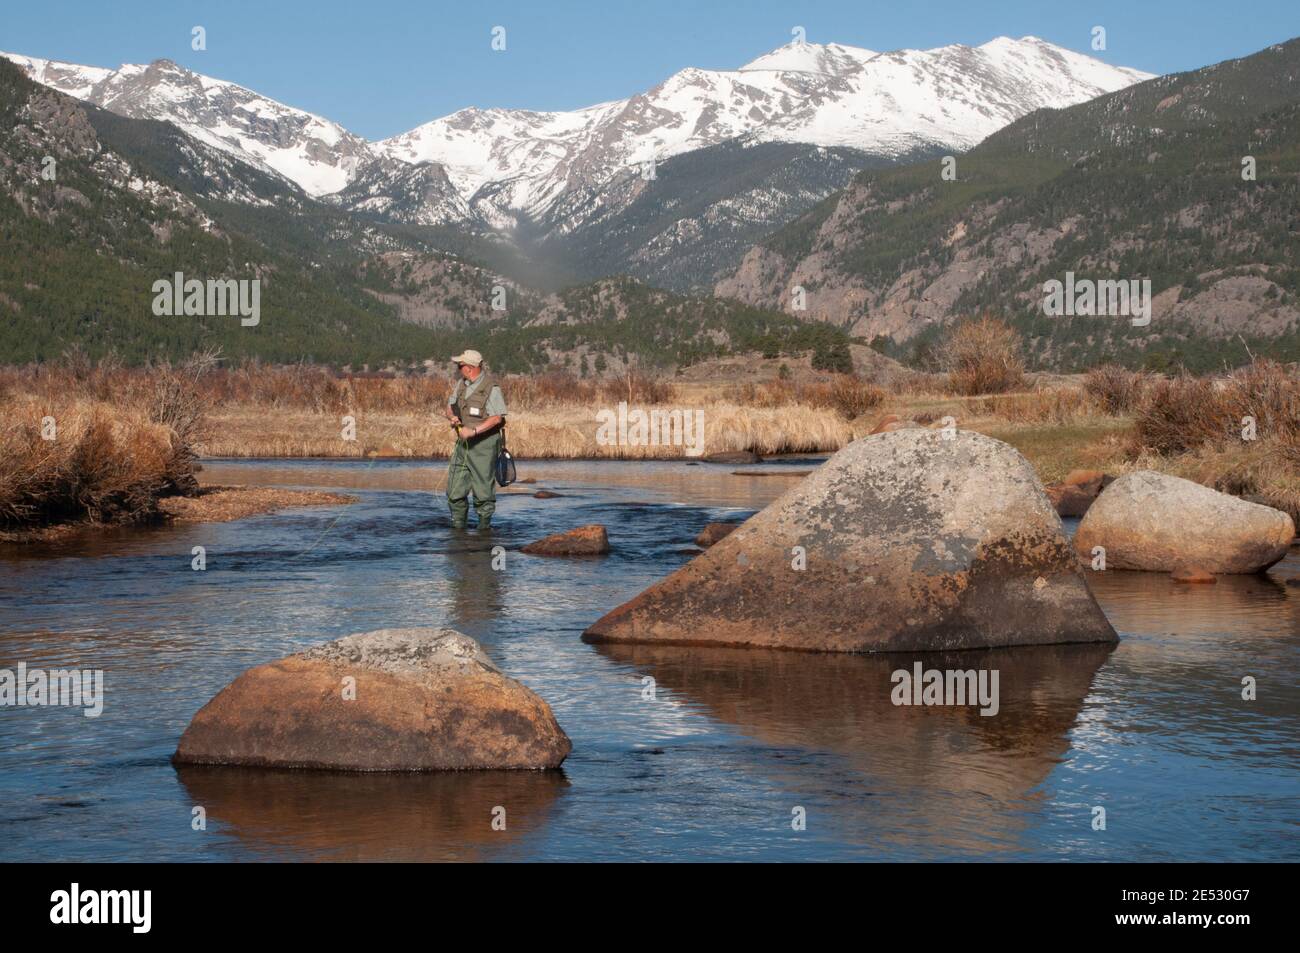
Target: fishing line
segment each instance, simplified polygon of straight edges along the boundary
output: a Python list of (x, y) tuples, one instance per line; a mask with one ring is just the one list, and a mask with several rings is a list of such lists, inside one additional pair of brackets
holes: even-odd
[[(289, 557), (287, 561), (294, 561), (312, 551), (334, 528), (347, 512), (346, 508), (327, 526), (310, 546), (295, 556)], [(444, 492), (446, 484), (449, 479), (450, 467), (457, 449), (464, 441), (458, 439), (456, 448), (449, 457), (447, 468), (443, 471), (441, 485), (431, 487), (431, 492)], [(363, 472), (368, 472), (378, 460), (378, 457), (372, 459)]]

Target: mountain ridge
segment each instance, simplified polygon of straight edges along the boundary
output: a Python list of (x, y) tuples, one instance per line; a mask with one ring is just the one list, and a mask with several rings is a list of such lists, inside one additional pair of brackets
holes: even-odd
[[(877, 156), (896, 156), (933, 146), (967, 147), (1016, 116), (1040, 106), (1084, 99), (1148, 76), (1028, 37), (1018, 40), (998, 37), (976, 48), (959, 45), (882, 53), (834, 44), (787, 44), (733, 70), (683, 69), (642, 93), (565, 112), (469, 107), (397, 134), (371, 143), (325, 117), (280, 103), (238, 84), (209, 77), (162, 60), (107, 69), (3, 53), (40, 83), (131, 118), (166, 119), (215, 147), (246, 155), (251, 163), (291, 180), (313, 197), (342, 193), (388, 158), (413, 165), (429, 162), (442, 167), (456, 194), (425, 199), (425, 224), (451, 222), (500, 229), (542, 219), (573, 190), (599, 189), (644, 163), (738, 139), (852, 148)], [(422, 217), (409, 207), (400, 212), (406, 221)], [(380, 177), (395, 178), (391, 167)]]

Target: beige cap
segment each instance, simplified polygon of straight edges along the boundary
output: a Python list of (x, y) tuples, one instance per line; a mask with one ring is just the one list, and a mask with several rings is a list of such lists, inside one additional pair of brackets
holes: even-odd
[(450, 360), (457, 364), (464, 364), (476, 367), (482, 366), (483, 358), (479, 351), (468, 349), (461, 354), (452, 357)]

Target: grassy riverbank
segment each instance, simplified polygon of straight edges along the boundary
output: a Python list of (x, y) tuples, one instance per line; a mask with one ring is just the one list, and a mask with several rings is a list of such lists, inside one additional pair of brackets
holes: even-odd
[[(1263, 361), (1221, 378), (1162, 378), (1108, 367), (1072, 377), (1000, 377), (994, 386), (1015, 388), (999, 394), (966, 394), (982, 385), (954, 375), (901, 372), (868, 380), (798, 367), (778, 380), (729, 382), (722, 376), (704, 381), (641, 376), (598, 381), (557, 374), (502, 379), (510, 407), (508, 444), (519, 459), (678, 459), (744, 449), (764, 455), (834, 451), (868, 433), (891, 415), (903, 422), (938, 428), (948, 422), (1004, 440), (1025, 454), (1046, 484), (1079, 467), (1118, 474), (1136, 469), (1158, 469), (1279, 507), (1300, 520), (1300, 381), (1294, 371)], [(218, 367), (209, 359), (181, 366), (138, 369), (75, 362), (0, 370), (0, 531), (68, 523), (140, 523), (169, 518), (161, 500), (196, 496), (195, 461), (210, 457), (447, 457), (454, 437), (437, 413), (446, 400), (450, 382), (443, 376), (336, 375), (323, 368)], [(620, 403), (666, 420), (703, 420), (703, 438), (668, 426), (657, 441), (611, 442), (601, 424), (618, 418)]]

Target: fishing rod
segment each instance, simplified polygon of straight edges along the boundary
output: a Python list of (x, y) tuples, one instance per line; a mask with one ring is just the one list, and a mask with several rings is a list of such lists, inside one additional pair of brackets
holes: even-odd
[(444, 492), (450, 475), (450, 466), (454, 461), (456, 453), (463, 447), (468, 448), (468, 440), (461, 435), (461, 424), (449, 423), (450, 428), (456, 437), (455, 446), (448, 460), (448, 466), (443, 472), (439, 483), (431, 488), (433, 492)]

